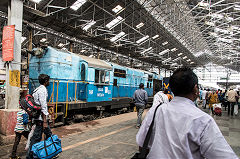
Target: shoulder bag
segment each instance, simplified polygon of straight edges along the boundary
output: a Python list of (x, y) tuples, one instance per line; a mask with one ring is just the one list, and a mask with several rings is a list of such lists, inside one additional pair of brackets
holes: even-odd
[(138, 150), (140, 151), (134, 154), (134, 156), (130, 159), (146, 159), (147, 156), (149, 152), (148, 146), (152, 131), (154, 123), (154, 119), (155, 119), (156, 112), (158, 108), (162, 103), (161, 103), (156, 107), (152, 121), (147, 133), (146, 137), (144, 141), (143, 147)]

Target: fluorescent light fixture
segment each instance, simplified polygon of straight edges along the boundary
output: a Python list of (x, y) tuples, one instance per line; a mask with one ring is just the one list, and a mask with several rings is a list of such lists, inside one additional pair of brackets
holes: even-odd
[(227, 43), (233, 43), (233, 39), (229, 39), (221, 38), (217, 38), (217, 41), (221, 41)]
[(39, 41), (42, 42), (44, 42), (48, 39), (44, 38), (43, 38)]
[(183, 59), (186, 59), (187, 57), (188, 56), (184, 56)]
[(119, 33), (110, 39), (111, 42), (114, 42), (118, 40), (124, 36), (125, 34), (125, 32), (121, 32)]
[(214, 28), (215, 24), (214, 22), (206, 21), (205, 24), (211, 26), (213, 26)]
[(144, 23), (140, 22), (142, 23), (140, 23), (135, 27), (139, 29), (140, 28), (144, 26)]
[(216, 32), (220, 32), (226, 34), (233, 34), (233, 32), (225, 29), (222, 29), (217, 27), (213, 30)]
[(229, 22), (230, 22), (234, 21), (234, 18), (233, 18), (229, 16), (225, 17), (225, 19)]
[(192, 64), (194, 64), (194, 62), (189, 63)]
[(119, 5), (116, 6), (116, 7), (112, 9), (113, 12), (117, 14), (119, 14), (123, 9), (123, 7)]
[(217, 37), (219, 35), (217, 33), (213, 32), (209, 32), (209, 35), (212, 36)]
[(86, 0), (77, 0), (70, 8), (76, 11), (77, 10), (85, 3), (88, 1)]
[(184, 55), (183, 54), (183, 53), (179, 53), (178, 56)]
[(202, 52), (197, 52), (197, 53), (193, 55), (196, 57), (198, 57), (204, 54), (206, 52), (200, 51)]
[(240, 5), (235, 5), (234, 8), (235, 9), (233, 10), (240, 11)]
[(152, 50), (152, 47), (148, 47), (150, 48), (146, 49), (142, 52), (141, 51), (142, 54), (148, 52)]
[(162, 62), (164, 63), (169, 62), (171, 59), (171, 57), (170, 57), (166, 59)]
[(214, 13), (212, 14), (211, 15), (212, 18), (223, 19), (225, 17), (221, 14)]
[(177, 51), (177, 48), (174, 48), (170, 50), (173, 52)]
[(41, 0), (30, 0), (36, 3), (40, 3)]
[(59, 47), (63, 47), (65, 45), (63, 43), (59, 43), (58, 45)]
[(169, 52), (171, 50), (167, 49), (165, 50), (164, 50), (158, 54), (161, 56)]
[(96, 23), (96, 21), (92, 20), (86, 24), (82, 29), (86, 31)]
[(199, 2), (198, 4), (199, 8), (206, 9), (210, 9), (210, 4), (206, 2)]
[(155, 39), (159, 37), (159, 35), (156, 35), (151, 38), (154, 39)]
[(179, 57), (173, 60), (172, 61), (174, 62), (178, 60), (180, 60), (181, 57)]
[(171, 66), (179, 65), (177, 63), (172, 63)]
[(145, 36), (135, 42), (138, 44), (141, 43), (147, 40), (149, 37), (147, 34), (146, 36)]
[(232, 26), (230, 27), (234, 30), (240, 30), (240, 27), (236, 26)]
[(168, 41), (165, 41), (165, 42), (161, 44), (164, 46), (168, 44)]
[(190, 60), (192, 59), (189, 59), (185, 61), (189, 62), (192, 61)]
[(120, 16), (119, 16), (117, 17), (107, 24), (106, 27), (111, 30), (113, 28), (119, 24), (123, 21), (125, 20)]
[(21, 43), (25, 41), (26, 39), (26, 37), (21, 37)]

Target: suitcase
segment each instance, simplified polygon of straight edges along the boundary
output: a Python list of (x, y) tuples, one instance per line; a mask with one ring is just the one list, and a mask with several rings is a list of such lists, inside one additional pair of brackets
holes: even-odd
[(214, 114), (220, 116), (222, 115), (222, 109), (220, 107), (216, 107), (214, 110)]

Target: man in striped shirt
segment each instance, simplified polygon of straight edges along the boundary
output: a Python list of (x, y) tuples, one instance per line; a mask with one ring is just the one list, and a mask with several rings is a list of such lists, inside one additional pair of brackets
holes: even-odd
[(23, 122), (24, 118), (23, 120), (24, 113), (25, 115), (26, 113), (22, 108), (21, 110), (17, 112), (17, 122), (15, 127), (15, 131), (14, 129), (16, 135), (15, 137), (15, 141), (13, 147), (12, 152), (10, 156), (10, 159), (19, 159), (19, 158), (16, 154), (17, 148), (21, 139), (22, 134), (27, 140), (28, 138), (29, 132), (29, 128), (27, 123), (26, 126)]

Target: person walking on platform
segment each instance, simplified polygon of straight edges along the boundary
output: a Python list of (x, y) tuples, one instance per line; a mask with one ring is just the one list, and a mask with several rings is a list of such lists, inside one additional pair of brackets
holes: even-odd
[(148, 101), (148, 97), (147, 93), (144, 89), (144, 85), (142, 82), (139, 86), (139, 89), (135, 91), (133, 96), (133, 100), (137, 109), (137, 118), (138, 116), (136, 128), (140, 128), (142, 119), (142, 115), (144, 111), (146, 105)]
[(207, 92), (205, 88), (202, 92), (202, 98), (203, 104), (202, 106), (205, 110), (206, 108), (206, 96)]
[(217, 92), (213, 91), (212, 91), (209, 96), (209, 107), (211, 110), (212, 114), (214, 114), (214, 110), (213, 105), (214, 104), (218, 103), (218, 96)]
[[(194, 105), (194, 102), (199, 95), (198, 78), (194, 72), (189, 68), (178, 68), (172, 75), (169, 80), (169, 85), (174, 95), (174, 97), (172, 101), (168, 103), (163, 103), (161, 106), (157, 108), (156, 115), (154, 119), (154, 124), (148, 146), (149, 150), (147, 157), (149, 159), (184, 159), (195, 158), (193, 159), (207, 158), (216, 159), (220, 158), (225, 159), (225, 158), (238, 159), (238, 158), (224, 138), (220, 130), (212, 117), (201, 110)], [(146, 136), (141, 132), (145, 131), (148, 126), (145, 121), (137, 133), (136, 140), (138, 145), (142, 147)]]
[(236, 91), (235, 91), (231, 88), (227, 93), (227, 99), (229, 103), (228, 104), (228, 115), (230, 115), (230, 111), (231, 111), (231, 115), (233, 116), (234, 106), (238, 100), (238, 95)]
[(28, 116), (26, 111), (22, 109), (20, 109), (17, 113), (17, 122), (14, 130), (15, 132), (15, 141), (13, 147), (12, 152), (10, 156), (10, 159), (20, 159), (20, 157), (16, 155), (18, 145), (19, 145), (22, 135), (23, 136), (27, 139), (28, 139), (29, 131), (29, 121)]
[(52, 134), (48, 124), (47, 117), (49, 115), (47, 107), (47, 97), (48, 95), (46, 87), (49, 86), (49, 81), (50, 77), (48, 75), (44, 74), (40, 74), (38, 78), (39, 80), (40, 86), (34, 90), (33, 96), (34, 98), (35, 103), (41, 105), (41, 114), (38, 119), (33, 119), (36, 126), (32, 136), (30, 140), (30, 143), (26, 159), (31, 159), (33, 158), (33, 154), (31, 150), (32, 146), (33, 145), (41, 141), (43, 132), (45, 133), (46, 137), (47, 138), (51, 136)]

